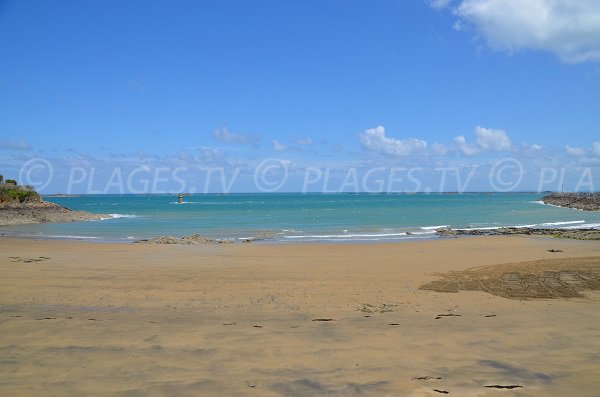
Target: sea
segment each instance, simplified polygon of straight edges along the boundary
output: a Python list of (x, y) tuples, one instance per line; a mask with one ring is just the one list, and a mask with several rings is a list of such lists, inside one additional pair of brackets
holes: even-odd
[(85, 240), (101, 242), (129, 242), (159, 236), (183, 236), (198, 234), (212, 238), (238, 241), (251, 240), (284, 243), (321, 242), (381, 242), (438, 238), (434, 229), (445, 227), (456, 229), (490, 229), (511, 226), (517, 227), (600, 228), (600, 212), (590, 212), (547, 205), (541, 201), (542, 194), (532, 193), (392, 194), (262, 193), (258, 194), (208, 194), (186, 195), (180, 205), (176, 194), (152, 195), (83, 195), (75, 197), (44, 197), (49, 201), (74, 209), (107, 215), (104, 219), (96, 221), (23, 225), (1, 227), (0, 234), (33, 238)]

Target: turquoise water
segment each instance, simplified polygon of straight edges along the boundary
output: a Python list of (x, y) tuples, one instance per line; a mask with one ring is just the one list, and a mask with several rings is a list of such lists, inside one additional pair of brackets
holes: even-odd
[(1, 228), (3, 234), (37, 237), (87, 239), (101, 241), (130, 241), (160, 235), (184, 236), (196, 233), (210, 237), (239, 239), (268, 237), (271, 241), (297, 242), (312, 241), (380, 241), (429, 238), (434, 237), (434, 228), (444, 225), (454, 228), (483, 228), (507, 226), (588, 227), (600, 228), (600, 212), (587, 212), (544, 205), (539, 201), (542, 195), (521, 193), (499, 194), (337, 194), (255, 194), (193, 195), (184, 197), (184, 204), (178, 204), (176, 195), (87, 195), (79, 197), (50, 197), (45, 199), (73, 209), (112, 215), (108, 220), (54, 224), (25, 225)]

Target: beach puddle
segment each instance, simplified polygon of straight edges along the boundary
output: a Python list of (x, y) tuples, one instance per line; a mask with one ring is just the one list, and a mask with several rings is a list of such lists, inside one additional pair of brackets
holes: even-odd
[(440, 279), (421, 286), (420, 290), (430, 290), (438, 292), (481, 291), (512, 299), (531, 299), (574, 298), (583, 297), (582, 292), (588, 290), (600, 290), (600, 257), (593, 257), (589, 258), (572, 258), (545, 260), (513, 264), (478, 267), (462, 271), (457, 271), (436, 274)]

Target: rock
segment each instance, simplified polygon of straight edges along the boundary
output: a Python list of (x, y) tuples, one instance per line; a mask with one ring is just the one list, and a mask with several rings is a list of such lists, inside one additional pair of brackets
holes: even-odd
[(224, 239), (217, 239), (209, 238), (202, 236), (198, 234), (193, 234), (193, 235), (181, 237), (167, 236), (160, 236), (149, 239), (135, 241), (136, 244), (169, 244), (190, 245), (213, 244), (225, 244), (232, 243), (232, 240)]
[(467, 236), (490, 235), (533, 235), (583, 240), (600, 240), (600, 230), (596, 229), (587, 229), (583, 228), (579, 229), (536, 228), (530, 228), (524, 227), (522, 228), (510, 227), (505, 228), (491, 229), (490, 230), (474, 229), (457, 229), (441, 228), (436, 230), (436, 233), (440, 236), (446, 237)]
[(600, 211), (600, 193), (552, 193), (542, 198), (542, 200), (545, 204), (549, 204), (563, 207), (579, 209), (587, 211)]
[(5, 202), (0, 204), (0, 226), (39, 223), (84, 221), (105, 219), (111, 216), (102, 214), (94, 214), (83, 211), (75, 211), (54, 203), (38, 201), (21, 203), (17, 201)]

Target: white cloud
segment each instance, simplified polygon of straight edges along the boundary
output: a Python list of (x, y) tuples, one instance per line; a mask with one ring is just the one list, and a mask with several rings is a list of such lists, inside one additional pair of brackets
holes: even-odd
[(1, 140), (0, 143), (0, 149), (13, 150), (28, 150), (32, 149), (32, 148), (31, 144), (23, 140), (18, 141), (6, 140)]
[(535, 144), (531, 145), (531, 148), (535, 150), (539, 150), (543, 149), (543, 146), (538, 144)]
[(480, 153), (480, 148), (473, 144), (471, 144), (467, 143), (465, 137), (461, 135), (454, 138), (454, 141), (458, 147), (458, 148), (463, 155), (468, 157), (476, 155)]
[(305, 138), (299, 138), (295, 140), (296, 143), (302, 145), (310, 145), (314, 143), (314, 142), (311, 138), (307, 137)]
[(400, 156), (405, 156), (426, 153), (427, 143), (423, 140), (412, 138), (402, 140), (386, 137), (384, 126), (378, 126), (374, 128), (365, 130), (360, 136), (360, 140), (362, 147), (366, 150), (383, 155), (395, 157)]
[(568, 155), (579, 157), (582, 157), (586, 155), (586, 149), (583, 148), (573, 147), (567, 145), (566, 147), (565, 145), (565, 150)]
[(277, 140), (273, 139), (272, 142), (272, 148), (277, 151), (283, 151), (287, 150), (287, 146), (281, 143)]
[(507, 135), (505, 131), (498, 129), (490, 129), (477, 126), (475, 130), (477, 145), (485, 150), (506, 151), (511, 149), (511, 142)]
[(223, 160), (225, 157), (223, 154), (216, 149), (208, 147), (200, 147), (196, 149), (200, 154), (202, 159), (205, 161), (211, 162), (215, 162)]
[(455, 13), (464, 21), (472, 25), (488, 42), (494, 49), (513, 51), (523, 49), (534, 49), (552, 52), (564, 61), (573, 63), (589, 61), (600, 61), (600, 1), (596, 0), (463, 0), (455, 9)]
[(585, 157), (600, 158), (600, 142), (593, 142), (590, 148), (574, 147), (568, 146), (570, 145), (565, 146), (565, 151), (568, 155), (576, 157)]
[(254, 145), (258, 143), (261, 139), (260, 135), (256, 134), (246, 134), (236, 133), (230, 132), (227, 128), (223, 126), (218, 128), (213, 131), (213, 137), (218, 140), (222, 142), (235, 143), (247, 145)]
[(592, 153), (594, 157), (596, 157), (600, 158), (600, 142), (593, 142), (592, 147)]
[(505, 131), (498, 129), (486, 128), (478, 126), (474, 130), (476, 141), (475, 143), (468, 143), (466, 139), (462, 134), (454, 138), (454, 142), (461, 154), (468, 157), (477, 155), (485, 151), (507, 151), (511, 149), (512, 144)]
[(446, 145), (438, 143), (434, 143), (432, 146), (432, 150), (434, 154), (440, 156), (444, 156), (448, 154), (450, 152), (449, 151)]

